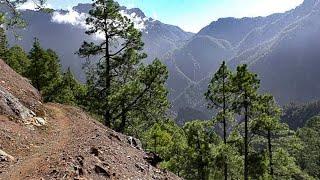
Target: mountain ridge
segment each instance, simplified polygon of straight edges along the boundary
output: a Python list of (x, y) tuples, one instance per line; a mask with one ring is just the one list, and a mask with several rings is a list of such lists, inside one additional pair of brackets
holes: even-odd
[[(320, 74), (313, 68), (318, 66), (319, 53), (314, 49), (319, 46), (315, 39), (319, 39), (320, 29), (317, 21), (320, 17), (318, 14), (320, 8), (318, 0), (305, 0), (304, 3), (294, 9), (281, 14), (277, 14), (264, 17), (266, 24), (253, 28), (244, 38), (239, 44), (233, 47), (235, 53), (226, 60), (233, 70), (239, 64), (248, 63), (250, 69), (258, 74), (261, 79), (262, 91), (274, 94), (278, 102), (282, 105), (286, 104), (292, 101), (304, 102), (320, 98), (318, 83), (315, 78)], [(204, 105), (206, 104), (203, 95), (214, 71), (211, 71), (209, 76), (204, 77), (195, 85), (187, 86), (187, 90), (182, 93), (173, 103), (176, 109), (187, 107), (192, 107), (199, 111), (203, 112), (207, 111)], [(195, 107), (190, 104), (188, 98), (197, 99), (197, 104), (203, 104), (203, 105)], [(215, 54), (211, 54), (213, 60), (216, 56)], [(190, 92), (194, 92), (192, 96), (188, 95)], [(303, 59), (305, 60), (304, 65), (301, 65)], [(231, 17), (231, 21), (238, 20)], [(294, 61), (288, 61), (291, 59), (297, 59)], [(276, 70), (280, 67), (284, 67), (280, 70)], [(246, 21), (250, 19), (239, 19)], [(294, 48), (293, 44), (298, 44)], [(299, 69), (299, 67), (303, 67), (303, 70)], [(199, 89), (203, 91), (197, 93)], [(302, 25), (298, 23), (304, 22)], [(253, 41), (249, 41), (250, 37)], [(208, 27), (203, 28), (208, 30)], [(199, 31), (202, 33), (206, 31)], [(278, 64), (281, 62), (281, 66)]]
[[(75, 54), (84, 40), (91, 41), (96, 41), (100, 38), (97, 36), (93, 38), (85, 35), (85, 22), (86, 14), (91, 8), (91, 4), (79, 4), (70, 10), (55, 10), (51, 13), (47, 13), (30, 10), (22, 10), (22, 16), (28, 23), (26, 29), (16, 31), (24, 38), (18, 41), (12, 33), (8, 34), (10, 44), (20, 44), (26, 51), (30, 50), (34, 36), (37, 37), (45, 48), (50, 48), (56, 51), (61, 59), (61, 63), (64, 69), (70, 67), (78, 78), (84, 82), (85, 78), (82, 68), (83, 61)], [(193, 36), (193, 33), (183, 31), (182, 29), (177, 26), (166, 24), (151, 18), (147, 18), (141, 10), (137, 8), (132, 9), (128, 9), (122, 6), (121, 9), (123, 15), (130, 16), (133, 20), (137, 19), (138, 21), (137, 28), (141, 29), (143, 42), (145, 43), (144, 50), (148, 55), (146, 62), (148, 63), (157, 58), (161, 59), (163, 55), (180, 46), (186, 41)]]

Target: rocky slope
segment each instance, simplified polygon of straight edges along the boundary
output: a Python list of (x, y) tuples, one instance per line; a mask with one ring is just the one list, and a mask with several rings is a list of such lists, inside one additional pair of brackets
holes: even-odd
[[(141, 148), (141, 143), (136, 139), (115, 132), (105, 127), (100, 123), (93, 119), (81, 110), (77, 108), (70, 106), (55, 104), (42, 104), (40, 94), (30, 85), (26, 79), (20, 76), (12, 70), (0, 60), (0, 153), (0, 179), (6, 180), (11, 179), (180, 179), (172, 173), (161, 170), (154, 166), (153, 158), (154, 154), (144, 152)], [(35, 117), (42, 119), (34, 122)], [(31, 113), (24, 117), (25, 112)]]

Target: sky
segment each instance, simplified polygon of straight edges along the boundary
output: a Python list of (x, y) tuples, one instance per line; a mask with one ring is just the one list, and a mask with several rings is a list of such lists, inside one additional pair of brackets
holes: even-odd
[[(196, 33), (202, 28), (219, 18), (228, 17), (237, 17), (235, 18), (247, 17), (266, 16), (275, 13), (285, 12), (286, 11), (292, 9), (301, 4), (304, 0), (118, 0), (119, 3), (129, 8), (138, 7), (149, 17), (159, 20), (164, 23), (176, 25), (187, 31)], [(79, 3), (89, 3), (93, 1), (89, 0), (47, 0), (49, 7), (57, 9), (67, 9)]]

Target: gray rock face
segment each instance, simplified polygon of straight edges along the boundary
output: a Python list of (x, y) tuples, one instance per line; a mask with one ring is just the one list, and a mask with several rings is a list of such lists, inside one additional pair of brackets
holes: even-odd
[(131, 144), (129, 145), (137, 149), (142, 150), (143, 148), (142, 149), (142, 144), (140, 140), (131, 136), (130, 135), (127, 139), (129, 144)]
[(0, 162), (3, 161), (13, 161), (16, 159), (14, 157), (8, 154), (2, 150), (0, 148)]
[(1, 86), (0, 87), (0, 111), (4, 114), (15, 117), (20, 119), (25, 120), (32, 118), (35, 116), (35, 113), (29, 109), (24, 106), (24, 105), (20, 103), (20, 101), (9, 92)]
[(15, 97), (8, 91), (1, 86), (0, 87), (0, 110), (1, 114), (4, 114), (8, 116), (16, 118), (20, 120), (25, 124), (37, 126), (42, 126), (46, 124), (46, 123), (45, 119), (40, 117), (36, 117), (36, 114), (31, 110), (26, 107), (20, 102), (18, 98)]

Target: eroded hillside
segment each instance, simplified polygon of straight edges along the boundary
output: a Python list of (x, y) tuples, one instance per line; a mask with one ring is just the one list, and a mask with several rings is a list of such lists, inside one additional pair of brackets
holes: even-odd
[(42, 104), (39, 92), (29, 84), (27, 79), (20, 76), (11, 69), (0, 59), (0, 161), (0, 179), (6, 180), (11, 179), (180, 179), (172, 173), (164, 171), (152, 166), (152, 154), (144, 152), (141, 148), (141, 143), (136, 139), (117, 133), (110, 129), (106, 128), (81, 110), (77, 108), (70, 106), (55, 104)]

